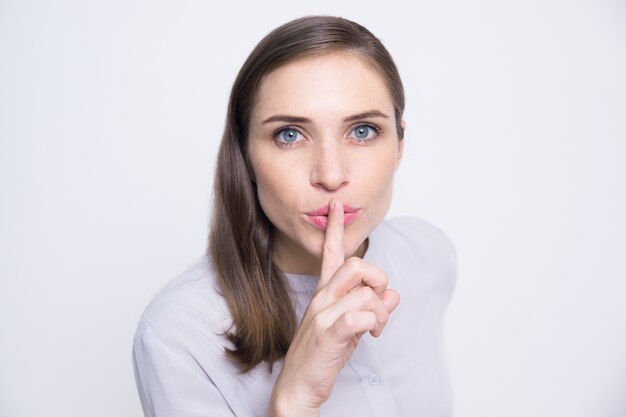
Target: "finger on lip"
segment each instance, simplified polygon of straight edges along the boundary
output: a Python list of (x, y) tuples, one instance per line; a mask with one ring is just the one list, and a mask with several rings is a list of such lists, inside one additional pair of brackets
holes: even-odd
[[(304, 213), (305, 220), (310, 223), (315, 227), (325, 232), (329, 223), (332, 210), (330, 202), (329, 203), (316, 209)], [(340, 209), (343, 208), (342, 213), (339, 217), (343, 217), (343, 225), (345, 229), (347, 227), (361, 217), (362, 209), (361, 207), (354, 207), (343, 203), (338, 199), (334, 198), (330, 201), (334, 202)]]
[[(329, 216), (331, 211), (331, 203), (326, 205), (310, 211), (306, 212), (307, 215), (312, 216)], [(333, 200), (340, 206), (343, 208), (343, 213), (346, 214), (356, 212), (360, 208), (351, 206), (347, 204), (344, 204), (337, 200)]]
[(345, 261), (344, 246), (344, 216), (342, 204), (336, 200), (331, 200), (329, 206), (330, 210), (327, 227), (325, 231), (325, 236), (323, 248), (321, 273), (319, 286), (325, 286), (330, 279)]

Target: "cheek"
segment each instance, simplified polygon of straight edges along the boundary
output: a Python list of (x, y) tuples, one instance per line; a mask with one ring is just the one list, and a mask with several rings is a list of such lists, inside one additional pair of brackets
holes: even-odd
[(298, 185), (300, 173), (283, 164), (276, 158), (257, 158), (253, 163), (256, 180), (257, 195), (261, 206), (263, 210), (273, 223), (281, 223), (278, 218), (285, 209), (292, 205), (297, 201)]
[(272, 210), (273, 206), (277, 205), (277, 201), (275, 201), (280, 194), (278, 192), (280, 187), (279, 176), (275, 173), (257, 169), (255, 172), (256, 176), (256, 185), (258, 198), (261, 206), (268, 216)]
[(368, 169), (362, 169), (360, 175), (362, 180), (363, 188), (362, 189), (368, 200), (369, 205), (368, 228), (374, 229), (383, 219), (387, 213), (392, 200), (393, 188), (393, 184), (396, 162), (396, 153), (385, 153), (383, 158), (382, 154), (375, 160), (371, 161), (367, 164), (362, 164)]
[(395, 152), (388, 152), (379, 154), (367, 161), (361, 160), (359, 164), (359, 171), (355, 178), (360, 182), (367, 191), (371, 198), (382, 197), (390, 198), (395, 171), (396, 162), (397, 160)]

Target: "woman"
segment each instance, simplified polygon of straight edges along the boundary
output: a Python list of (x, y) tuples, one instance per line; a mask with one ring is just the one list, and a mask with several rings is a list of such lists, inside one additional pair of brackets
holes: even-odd
[(454, 251), (447, 238), (435, 228), (419, 220), (406, 218), (383, 221), (391, 200), (394, 174), (401, 160), (404, 140), (404, 92), (395, 64), (380, 41), (359, 24), (340, 18), (315, 16), (294, 20), (272, 31), (256, 47), (242, 67), (233, 86), (216, 170), (214, 207), (207, 255), (157, 294), (142, 316), (134, 341), (135, 374), (145, 416), (451, 416), (451, 397), (442, 344), (442, 317), (455, 283)]

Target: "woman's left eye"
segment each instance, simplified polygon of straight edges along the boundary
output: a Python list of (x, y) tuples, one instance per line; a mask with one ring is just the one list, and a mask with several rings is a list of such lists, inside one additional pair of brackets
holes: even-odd
[(363, 142), (371, 140), (375, 138), (377, 134), (377, 129), (372, 126), (368, 125), (359, 125), (352, 130), (353, 135), (356, 140), (360, 142)]

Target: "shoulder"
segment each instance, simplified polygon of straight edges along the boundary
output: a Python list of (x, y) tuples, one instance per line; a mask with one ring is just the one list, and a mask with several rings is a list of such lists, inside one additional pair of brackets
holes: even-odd
[(134, 339), (142, 338), (147, 330), (162, 342), (172, 346), (178, 344), (182, 341), (199, 337), (212, 339), (215, 344), (222, 345), (226, 339), (222, 336), (230, 325), (230, 316), (226, 305), (216, 285), (215, 274), (207, 255), (204, 255), (169, 283), (156, 294), (145, 309), (139, 321)]
[(413, 217), (399, 217), (384, 220), (371, 235), (372, 243), (375, 255), (380, 263), (385, 263), (385, 267), (390, 268), (403, 276), (415, 276), (421, 278), (411, 280), (414, 285), (420, 283), (428, 286), (432, 289), (437, 288), (444, 293), (451, 294), (456, 284), (457, 272), (456, 250), (450, 238), (439, 228), (423, 220)]
[[(231, 396), (241, 390), (238, 380), (240, 370), (237, 364), (226, 357), (224, 347), (233, 347), (223, 333), (229, 326), (229, 316), (223, 299), (217, 290), (213, 269), (206, 256), (189, 267), (156, 294), (143, 313), (134, 336), (132, 349), (133, 367), (139, 394), (146, 416), (179, 415), (184, 411), (196, 415), (192, 410), (211, 410), (211, 415), (235, 415), (235, 406), (241, 407)], [(236, 415), (250, 414), (246, 410)]]
[(419, 252), (420, 255), (432, 256), (443, 261), (454, 261), (456, 258), (456, 252), (453, 244), (447, 235), (439, 228), (423, 220), (413, 217), (398, 217), (384, 220), (375, 232), (378, 239), (384, 240), (386, 245), (392, 245), (405, 250), (413, 252)]

